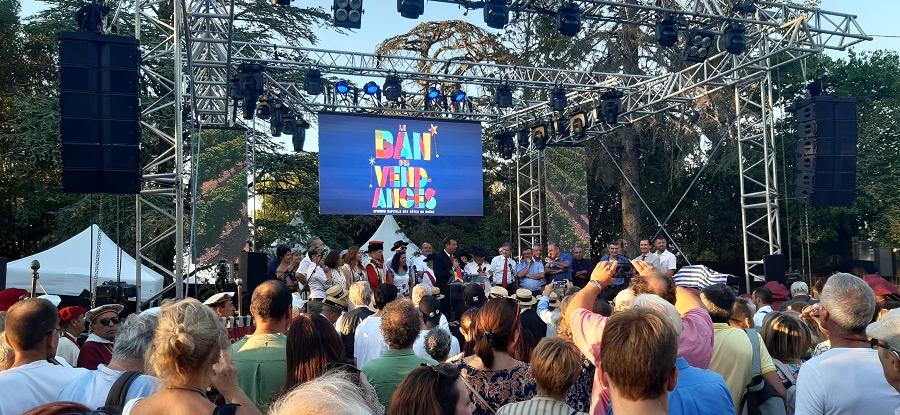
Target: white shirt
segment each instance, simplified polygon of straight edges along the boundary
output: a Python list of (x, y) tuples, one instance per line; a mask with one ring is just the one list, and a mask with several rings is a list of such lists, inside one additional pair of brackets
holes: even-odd
[(407, 253), (407, 267), (411, 273), (414, 266), (417, 272), (421, 271), (427, 268), (425, 261), (425, 256), (420, 254), (412, 256)]
[(388, 348), (380, 329), (382, 317), (373, 315), (363, 320), (357, 327), (354, 339), (354, 354), (356, 361), (356, 367), (361, 368), (368, 362), (381, 356)]
[[(424, 275), (421, 277), (420, 284), (426, 287), (427, 292), (430, 293), (432, 288), (435, 286), (436, 281), (437, 281), (433, 270), (428, 266), (423, 264), (421, 268), (416, 267), (417, 271), (423, 271)], [(430, 280), (433, 278), (435, 279), (435, 284)], [(410, 268), (410, 272), (412, 272), (412, 268)]]
[(60, 389), (75, 379), (89, 373), (87, 369), (70, 367), (51, 364), (45, 360), (41, 360), (0, 372), (0, 389), (2, 397), (0, 401), (0, 414), (4, 415), (21, 414), (37, 406), (56, 401), (57, 395)]
[(515, 271), (517, 263), (511, 258), (504, 258), (503, 255), (497, 255), (492, 259), (488, 270), (488, 274), (492, 279), (494, 284), (498, 285), (502, 284), (502, 280), (504, 261), (508, 267), (507, 276), (507, 283), (510, 284), (515, 282)]
[(324, 299), (327, 289), (331, 287), (332, 284), (327, 281), (327, 277), (321, 267), (316, 266), (313, 264), (316, 268), (312, 271), (312, 275), (308, 277), (309, 293), (309, 299)]
[(57, 356), (64, 358), (68, 362), (77, 362), (80, 350), (76, 343), (75, 343), (67, 337), (65, 336), (59, 338), (57, 350)]
[(796, 392), (795, 415), (823, 414), (846, 415), (892, 414), (900, 405), (900, 394), (886, 380), (876, 350), (865, 348), (833, 348), (805, 362), (800, 369)]
[[(434, 359), (426, 352), (424, 341), (425, 341), (425, 337), (430, 330), (428, 329), (422, 329), (413, 346), (413, 350), (416, 356), (428, 359)], [(450, 336), (451, 340), (451, 345), (448, 357), (453, 356), (461, 352), (460, 346), (456, 337), (451, 334)], [(443, 329), (449, 333), (448, 329)]]
[(479, 275), (472, 280), (472, 281), (479, 284), (484, 288), (485, 296), (489, 295), (491, 287), (491, 282), (488, 274), (489, 270), (489, 264), (483, 262), (480, 266), (473, 261), (467, 264), (464, 269), (465, 274), (470, 275)]
[(658, 257), (659, 264), (658, 268), (665, 270), (674, 270), (677, 268), (675, 255), (666, 249), (665, 251), (655, 253)]
[(660, 259), (657, 254), (653, 252), (649, 252), (648, 254), (641, 254), (632, 259), (635, 261), (641, 261), (646, 262), (658, 268), (660, 267)]
[(760, 328), (763, 324), (763, 320), (764, 320), (767, 314), (773, 312), (772, 306), (766, 305), (759, 308), (753, 317), (754, 325), (756, 328)]
[[(64, 387), (59, 393), (56, 400), (76, 402), (93, 409), (103, 406), (114, 383), (124, 372), (112, 369), (100, 363), (97, 369), (77, 378)], [(126, 395), (126, 400), (150, 396), (158, 389), (158, 381), (155, 377), (146, 375), (139, 375), (131, 384)]]

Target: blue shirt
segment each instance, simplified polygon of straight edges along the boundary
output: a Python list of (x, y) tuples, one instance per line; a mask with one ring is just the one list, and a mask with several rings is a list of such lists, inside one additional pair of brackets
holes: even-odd
[[(618, 266), (616, 270), (615, 276), (612, 281), (610, 285), (615, 286), (622, 285), (626, 283), (626, 279), (630, 279), (633, 273), (633, 270), (629, 259), (621, 254), (616, 257)], [(609, 261), (609, 255), (605, 255), (601, 257), (600, 261)]]
[[(572, 267), (574, 262), (574, 258), (571, 254), (567, 252), (563, 252), (555, 261), (560, 262), (568, 262), (569, 266), (564, 271), (553, 276), (553, 281), (561, 281), (566, 280), (571, 281), (573, 273)], [(551, 267), (554, 269), (557, 267)], [(550, 268), (550, 266), (547, 267)]]
[[(678, 379), (675, 389), (668, 394), (668, 415), (734, 415), (735, 411), (730, 392), (721, 376), (713, 371), (692, 367), (683, 357), (679, 357), (675, 360), (678, 371)], [(613, 408), (609, 407), (607, 413), (614, 414)]]
[[(541, 286), (545, 283), (543, 279), (540, 280), (522, 277), (519, 283), (520, 288), (524, 288), (533, 291), (541, 290)], [(540, 260), (534, 259), (531, 264), (526, 275), (537, 274), (545, 272), (544, 265)], [(517, 265), (515, 270), (517, 274), (527, 266), (527, 262), (523, 260)]]

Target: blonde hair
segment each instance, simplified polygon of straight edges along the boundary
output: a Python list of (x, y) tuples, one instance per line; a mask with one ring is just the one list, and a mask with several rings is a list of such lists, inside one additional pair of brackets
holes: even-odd
[(368, 282), (364, 281), (358, 281), (350, 285), (349, 294), (349, 299), (354, 307), (364, 307), (368, 306), (372, 299), (373, 293)]
[(199, 373), (216, 361), (220, 352), (229, 344), (224, 325), (211, 308), (204, 305), (194, 298), (187, 298), (177, 302), (165, 304), (161, 307), (156, 330), (149, 354), (148, 362), (152, 372), (166, 384), (180, 384)]
[(323, 414), (336, 415), (370, 415), (374, 413), (368, 406), (360, 388), (350, 376), (358, 376), (345, 373), (339, 370), (332, 370), (317, 378), (303, 383), (284, 395), (271, 405), (268, 415), (319, 415)]
[(580, 351), (570, 342), (560, 337), (544, 337), (533, 350), (531, 364), (534, 377), (539, 387), (552, 395), (565, 394), (581, 374), (582, 360)]
[(559, 309), (561, 314), (559, 322), (557, 326), (557, 335), (572, 341), (572, 336), (570, 322), (570, 318), (569, 305), (574, 297), (574, 294), (569, 294), (560, 301)]
[(809, 348), (812, 343), (812, 334), (807, 326), (794, 312), (774, 312), (767, 315), (760, 330), (761, 336), (771, 356), (783, 362), (787, 362), (800, 360), (803, 355)]

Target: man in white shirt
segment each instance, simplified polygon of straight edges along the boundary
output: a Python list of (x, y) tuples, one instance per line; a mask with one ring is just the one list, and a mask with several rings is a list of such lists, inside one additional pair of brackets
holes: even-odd
[[(112, 358), (109, 365), (100, 364), (97, 369), (89, 372), (64, 386), (57, 397), (58, 401), (77, 402), (90, 408), (95, 409), (104, 406), (114, 383), (127, 371), (143, 373), (145, 369), (144, 357), (152, 342), (157, 323), (157, 317), (143, 314), (139, 315), (132, 314), (121, 325), (114, 344)], [(146, 397), (151, 395), (158, 389), (158, 381), (155, 377), (141, 374), (137, 376), (128, 387), (125, 399), (122, 404), (131, 399)]]
[(474, 276), (472, 281), (482, 286), (485, 292), (485, 296), (490, 293), (491, 284), (488, 272), (489, 265), (485, 263), (485, 254), (483, 250), (479, 248), (477, 248), (472, 251), (473, 261), (466, 264), (463, 271), (467, 276)]
[(661, 236), (656, 238), (654, 242), (658, 259), (658, 264), (657, 268), (661, 269), (665, 273), (669, 276), (673, 276), (677, 267), (676, 262), (676, 256), (667, 250), (667, 240)]
[(13, 350), (14, 360), (10, 369), (0, 372), (0, 391), (3, 391), (0, 400), (0, 414), (22, 414), (37, 406), (56, 401), (57, 393), (64, 385), (85, 374), (88, 370), (51, 363), (56, 353), (59, 334), (57, 309), (49, 301), (41, 299), (26, 299), (14, 304), (8, 311), (5, 317), (5, 340)]
[(78, 306), (70, 306), (59, 310), (58, 314), (60, 319), (59, 323), (61, 330), (61, 334), (57, 348), (57, 356), (64, 358), (69, 364), (77, 364), (80, 349), (77, 343), (77, 338), (84, 332), (85, 326), (85, 315), (88, 309)]
[(762, 329), (763, 321), (768, 314), (774, 312), (771, 306), (772, 298), (772, 291), (765, 287), (759, 287), (752, 292), (752, 300), (755, 305), (757, 310), (753, 317), (755, 327)]
[(381, 356), (388, 348), (381, 331), (381, 325), (383, 310), (386, 305), (397, 299), (398, 291), (396, 287), (392, 284), (380, 284), (374, 294), (376, 312), (365, 319), (357, 326), (354, 339), (354, 355), (356, 362), (356, 367), (360, 368), (368, 362)]
[(428, 242), (422, 242), (420, 251), (413, 255), (407, 254), (407, 266), (411, 273), (414, 267), (418, 281), (421, 281), (424, 276), (424, 272), (427, 267), (426, 262), (426, 257), (434, 252), (433, 245)]
[[(866, 329), (866, 335), (872, 339), (871, 343), (874, 344), (881, 362), (885, 378), (900, 394), (900, 309), (895, 308), (876, 322), (870, 324)], [(900, 405), (895, 412), (895, 414), (900, 414)]]
[[(445, 326), (441, 326), (443, 315), (440, 311), (440, 300), (432, 296), (425, 296), (419, 303), (418, 308), (422, 315), (423, 324), (418, 337), (413, 345), (413, 352), (418, 356), (425, 358), (432, 358), (427, 352), (425, 346), (425, 337), (431, 329), (436, 328), (443, 330), (448, 334), (451, 334), (449, 328)], [(451, 342), (449, 356), (454, 356), (460, 352), (460, 347), (459, 342), (455, 337), (451, 335)]]
[(879, 351), (873, 350), (866, 335), (866, 328), (872, 318), (876, 305), (875, 297), (871, 288), (861, 279), (849, 274), (839, 273), (830, 277), (822, 289), (819, 303), (804, 310), (803, 315), (815, 319), (831, 341), (831, 349), (805, 362), (801, 367), (796, 387), (795, 415), (819, 414), (893, 414), (900, 405), (900, 394), (885, 378), (878, 355)]
[(660, 265), (659, 256), (655, 253), (651, 251), (651, 243), (649, 239), (641, 239), (639, 243), (639, 247), (641, 254), (632, 259), (638, 261), (642, 261), (650, 264), (659, 269)]
[(492, 259), (488, 270), (488, 274), (493, 284), (498, 285), (509, 290), (515, 282), (515, 270), (517, 264), (515, 260), (511, 258), (511, 244), (505, 241), (498, 249), (499, 254)]

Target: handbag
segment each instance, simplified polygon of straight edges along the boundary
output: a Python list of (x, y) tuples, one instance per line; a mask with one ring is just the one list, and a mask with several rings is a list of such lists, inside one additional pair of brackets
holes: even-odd
[(742, 411), (742, 415), (787, 415), (785, 407), (785, 403), (783, 399), (772, 386), (768, 384), (762, 376), (761, 369), (759, 336), (755, 330), (744, 330), (747, 334), (751, 344), (753, 352), (752, 361), (753, 366), (752, 377), (746, 388), (741, 404)]

